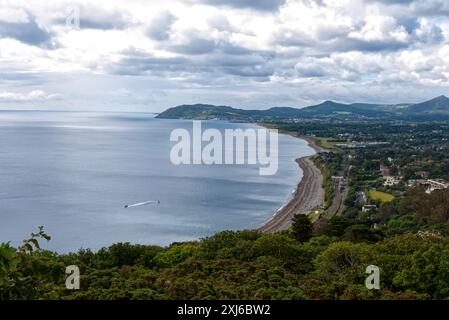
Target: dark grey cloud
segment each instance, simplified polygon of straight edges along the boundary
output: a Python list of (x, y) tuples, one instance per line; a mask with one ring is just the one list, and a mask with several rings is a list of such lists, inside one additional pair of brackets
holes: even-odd
[(412, 38), (410, 39), (410, 43), (425, 43), (427, 44), (432, 43), (436, 43), (440, 42), (444, 40), (444, 36), (443, 31), (438, 25), (433, 24), (429, 24), (429, 30), (422, 30), (422, 21), (416, 16), (401, 16), (396, 18), (398, 25), (403, 27), (406, 31)]
[(312, 48), (318, 52), (335, 52), (358, 51), (366, 52), (387, 51), (394, 51), (405, 48), (409, 46), (409, 42), (403, 42), (392, 40), (373, 40), (369, 41), (361, 39), (351, 38), (346, 34), (333, 37), (326, 41), (320, 41), (319, 39), (315, 39), (308, 35), (298, 33), (291, 36), (279, 36), (274, 41), (283, 46), (288, 47), (308, 48)]
[(389, 5), (395, 5), (393, 4), (400, 5), (409, 6), (412, 10), (413, 14), (420, 16), (449, 16), (449, 4), (447, 0), (375, 0), (375, 2), (384, 4)]
[(246, 55), (230, 55), (223, 53), (216, 54), (206, 58), (202, 60), (205, 63), (212, 66), (227, 67), (242, 67), (246, 66), (255, 67), (259, 66), (260, 67), (266, 64), (274, 58), (273, 54), (268, 53), (264, 54), (264, 53), (253, 52), (253, 53)]
[(22, 72), (15, 70), (0, 70), (0, 82), (2, 85), (15, 86), (13, 87), (22, 86), (29, 86), (31, 85), (36, 86), (44, 84), (46, 81), (45, 77), (39, 73)]
[(178, 54), (189, 55), (203, 55), (217, 53), (223, 53), (229, 55), (250, 55), (254, 53), (263, 53), (260, 51), (251, 49), (232, 43), (227, 37), (216, 39), (211, 38), (209, 34), (193, 29), (183, 31), (181, 38), (177, 42), (173, 41), (170, 43), (161, 45), (162, 48)]
[(412, 4), (412, 8), (416, 15), (430, 16), (449, 16), (449, 2), (446, 0), (415, 0)]
[(271, 11), (276, 10), (287, 1), (285, 0), (200, 0), (200, 2), (211, 5), (220, 5), (238, 8), (246, 8), (264, 11)]
[(147, 73), (164, 72), (180, 72), (185, 71), (189, 63), (187, 59), (182, 57), (166, 58), (155, 57), (150, 54), (133, 49), (122, 51), (122, 58), (120, 61), (109, 66), (109, 71), (114, 74), (125, 75), (139, 75)]
[(431, 25), (428, 30), (423, 31), (420, 29), (415, 29), (413, 34), (415, 38), (414, 40), (421, 43), (428, 44), (436, 44), (440, 43), (444, 41), (444, 36), (443, 31), (440, 26), (435, 25)]
[(44, 28), (38, 25), (34, 16), (28, 15), (28, 22), (10, 22), (0, 21), (0, 38), (11, 38), (30, 45), (39, 46), (45, 45), (49, 43), (52, 37), (51, 33)]
[(233, 67), (229, 67), (224, 69), (224, 71), (231, 75), (242, 77), (261, 78), (268, 80), (268, 77), (272, 75), (274, 73), (274, 69), (271, 67), (266, 65), (263, 65), (259, 66), (253, 66)]
[(412, 3), (417, 0), (375, 0), (375, 2), (389, 4), (408, 4)]
[(297, 65), (296, 70), (300, 76), (308, 78), (322, 77), (328, 74), (328, 72), (321, 66), (313, 64), (306, 64), (302, 65)]
[(218, 45), (219, 50), (225, 54), (235, 56), (235, 55), (242, 56), (247, 56), (255, 53), (258, 54), (268, 54), (268, 52), (265, 52), (265, 53), (261, 51), (253, 50), (246, 48), (227, 42), (219, 42)]
[(400, 17), (396, 17), (396, 22), (397, 20), (398, 25), (402, 26), (409, 34), (413, 33), (420, 25), (419, 20), (414, 16), (402, 16)]
[(411, 44), (408, 42), (404, 42), (392, 40), (374, 40), (370, 41), (359, 39), (351, 38), (346, 36), (339, 39), (324, 44), (323, 47), (328, 49), (328, 51), (346, 52), (349, 51), (375, 52), (386, 51), (395, 51), (406, 48)]
[(111, 64), (108, 68), (108, 72), (123, 75), (139, 75), (148, 74), (169, 77), (176, 77), (188, 75), (192, 78), (199, 78), (206, 83), (212, 81), (218, 77), (228, 76), (250, 77), (265, 80), (275, 72), (275, 66), (273, 63), (274, 53), (256, 51), (245, 54), (232, 55), (221, 51), (218, 45), (213, 53), (205, 55), (183, 55), (176, 57), (167, 58), (155, 57), (148, 53), (132, 49), (122, 52), (122, 58), (119, 62)]
[(169, 39), (171, 31), (172, 26), (177, 20), (176, 16), (168, 11), (163, 11), (165, 12), (160, 13), (157, 17), (153, 19), (147, 28), (146, 33), (151, 39), (160, 41)]
[(176, 44), (169, 46), (169, 49), (174, 52), (183, 54), (192, 55), (196, 55), (209, 54), (213, 52), (216, 48), (216, 44), (215, 40), (203, 38), (192, 33), (190, 37), (186, 42), (180, 44)]

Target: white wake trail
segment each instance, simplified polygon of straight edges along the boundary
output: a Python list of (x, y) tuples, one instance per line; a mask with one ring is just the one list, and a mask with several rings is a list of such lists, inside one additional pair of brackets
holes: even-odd
[(151, 201), (142, 202), (138, 203), (129, 205), (125, 205), (125, 208), (137, 207), (151, 204), (160, 204), (160, 201), (158, 200), (153, 200)]

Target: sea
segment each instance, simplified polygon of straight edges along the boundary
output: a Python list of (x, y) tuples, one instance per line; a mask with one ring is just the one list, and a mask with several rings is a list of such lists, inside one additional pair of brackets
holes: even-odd
[[(174, 165), (170, 159), (170, 152), (174, 144), (170, 139), (171, 131), (181, 128), (192, 132), (192, 121), (156, 119), (154, 114), (131, 112), (70, 112), (48, 111), (5, 111), (0, 111), (0, 242), (9, 242), (16, 247), (41, 225), (51, 237), (50, 241), (42, 241), (42, 247), (61, 253), (74, 252), (82, 248), (95, 250), (120, 242), (166, 246), (174, 242), (197, 240), (224, 230), (254, 229), (260, 226), (291, 198), (302, 173), (295, 161), (298, 157), (312, 155), (314, 151), (305, 141), (286, 135), (279, 135), (279, 170), (272, 176), (260, 176), (259, 165)], [(203, 129), (214, 128), (222, 132), (226, 129), (257, 129), (256, 125), (218, 121), (202, 121)], [(147, 204), (124, 207), (143, 202)]]

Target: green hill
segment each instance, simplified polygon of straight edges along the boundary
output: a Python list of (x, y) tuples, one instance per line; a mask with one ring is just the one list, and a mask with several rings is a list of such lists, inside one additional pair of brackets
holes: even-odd
[(411, 106), (405, 110), (406, 113), (412, 115), (435, 115), (440, 114), (449, 115), (449, 98), (445, 96), (440, 96), (433, 99), (422, 103), (416, 104)]
[(252, 122), (276, 120), (285, 120), (303, 118), (320, 118), (353, 119), (386, 119), (443, 120), (449, 120), (449, 99), (445, 96), (441, 96), (425, 102), (414, 104), (401, 103), (388, 105), (360, 103), (347, 104), (339, 103), (332, 101), (326, 101), (320, 104), (303, 108), (277, 107), (265, 110), (249, 110), (239, 109), (228, 106), (217, 106), (205, 104), (183, 105), (171, 108), (158, 115), (157, 118), (174, 119), (222, 120)]
[(226, 106), (218, 106), (203, 104), (196, 104), (194, 105), (183, 105), (171, 108), (158, 115), (157, 118), (166, 119), (185, 119), (208, 120), (250, 121), (257, 121), (271, 119), (282, 119), (301, 116), (301, 111), (299, 109), (284, 107), (277, 107), (266, 110), (248, 110), (238, 109)]

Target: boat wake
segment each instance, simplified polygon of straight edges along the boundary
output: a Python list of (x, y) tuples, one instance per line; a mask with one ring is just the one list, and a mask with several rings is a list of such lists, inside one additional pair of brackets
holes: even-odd
[(129, 205), (125, 205), (124, 209), (125, 208), (129, 208), (143, 206), (151, 204), (160, 204), (160, 201), (158, 200), (153, 200), (151, 201), (142, 202), (138, 203)]

